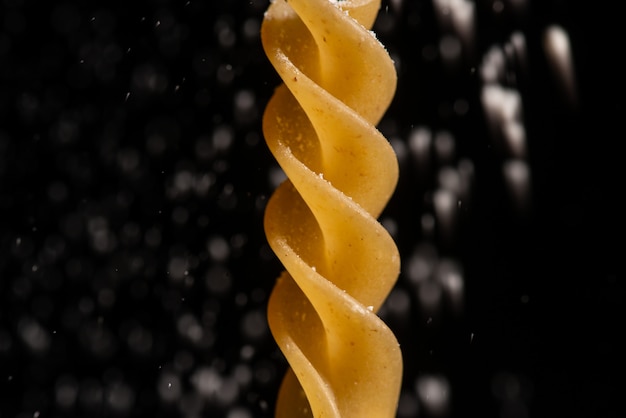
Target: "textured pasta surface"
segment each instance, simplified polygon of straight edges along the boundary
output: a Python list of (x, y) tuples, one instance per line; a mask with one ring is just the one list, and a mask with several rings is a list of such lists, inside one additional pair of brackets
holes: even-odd
[(395, 416), (402, 375), (401, 353), (396, 338), (376, 313), (394, 285), (399, 272), (399, 256), (394, 241), (377, 220), (395, 188), (398, 175), (397, 159), (388, 142), (375, 127), (390, 104), (396, 87), (396, 76), (393, 63), (385, 49), (370, 31), (380, 5), (380, 0), (274, 0), (266, 13), (262, 28), (262, 40), (266, 54), (284, 82), (275, 92), (265, 111), (263, 129), (267, 144), (288, 178), (273, 194), (266, 209), (265, 228), (268, 241), (286, 269), (277, 282), (269, 300), (268, 319), (273, 335), (291, 366), (281, 386), (276, 409), (276, 417), (335, 417), (382, 418)]

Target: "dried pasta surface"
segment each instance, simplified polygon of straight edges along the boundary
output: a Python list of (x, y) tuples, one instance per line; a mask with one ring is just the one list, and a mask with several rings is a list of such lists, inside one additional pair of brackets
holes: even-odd
[(395, 417), (402, 372), (401, 352), (393, 333), (376, 314), (397, 279), (400, 261), (396, 246), (388, 233), (376, 219), (387, 203), (396, 185), (398, 174), (397, 160), (389, 143), (375, 127), (391, 102), (396, 86), (396, 76), (393, 63), (385, 49), (370, 31), (380, 5), (380, 1), (277, 0), (272, 3), (265, 16), (262, 28), (262, 39), (266, 54), (284, 82), (275, 92), (265, 111), (263, 129), (267, 144), (288, 178), (275, 192), (266, 208), (265, 229), (270, 245), (286, 269), (277, 282), (269, 301), (268, 314), (271, 331), (291, 366), (280, 389), (276, 417)]

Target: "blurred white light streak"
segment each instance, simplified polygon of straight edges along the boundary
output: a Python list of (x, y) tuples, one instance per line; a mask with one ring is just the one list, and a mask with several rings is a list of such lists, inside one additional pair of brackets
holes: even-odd
[(524, 125), (518, 121), (511, 121), (506, 123), (502, 127), (502, 133), (508, 147), (510, 154), (518, 158), (525, 157), (526, 153), (526, 133)]
[(424, 127), (416, 127), (411, 131), (409, 138), (409, 149), (420, 170), (425, 171), (429, 165), (429, 159), (432, 140), (432, 134), (430, 130)]
[(548, 61), (561, 90), (571, 105), (576, 105), (577, 101), (577, 94), (575, 74), (569, 37), (566, 31), (557, 25), (554, 25), (547, 28), (544, 33), (543, 40), (543, 45)]
[(439, 162), (441, 164), (451, 163), (455, 156), (455, 141), (453, 135), (448, 131), (440, 131), (435, 135), (434, 144), (436, 155)]
[(517, 209), (522, 211), (526, 209), (530, 202), (530, 170), (525, 160), (514, 159), (505, 162), (503, 166), (503, 172), (505, 180), (515, 202)]
[(463, 275), (459, 266), (454, 260), (448, 259), (442, 259), (437, 266), (436, 278), (442, 286), (445, 294), (449, 298), (452, 309), (458, 313), (461, 311), (463, 303), (464, 283)]
[(492, 134), (496, 137), (503, 134), (502, 130), (504, 126), (509, 123), (522, 123), (522, 104), (521, 97), (518, 91), (495, 84), (488, 84), (483, 87), (481, 95), (481, 100)]
[(157, 382), (157, 391), (162, 401), (167, 403), (176, 401), (181, 398), (182, 392), (182, 383), (180, 379), (179, 375), (172, 372), (163, 372), (160, 376)]
[(433, 0), (433, 3), (435, 11), (440, 27), (448, 32), (451, 28), (451, 21), (450, 16), (451, 12), (450, 7), (451, 0)]
[(418, 290), (418, 298), (422, 312), (428, 315), (434, 315), (440, 310), (442, 295), (442, 287), (438, 282), (432, 281), (427, 281), (419, 285)]
[(516, 61), (519, 67), (519, 71), (523, 74), (527, 74), (527, 69), (528, 65), (526, 39), (523, 33), (516, 31), (511, 35), (510, 40), (510, 44), (513, 48)]
[(461, 181), (460, 176), (457, 170), (452, 167), (444, 167), (439, 170), (438, 175), (438, 182), (440, 187), (450, 191), (457, 195), (461, 193)]
[(51, 344), (51, 337), (48, 331), (36, 320), (29, 318), (23, 318), (18, 321), (17, 330), (25, 345), (32, 351), (36, 353), (42, 353), (47, 351)]
[(440, 47), (442, 56), (448, 65), (456, 63), (461, 58), (464, 49), (467, 57), (473, 56), (475, 33), (475, 7), (474, 3), (467, 0), (433, 0), (434, 8), (441, 32), (445, 34), (441, 40)]
[(397, 13), (401, 12), (403, 4), (403, 0), (390, 0), (390, 4), (393, 11)]
[(428, 280), (433, 273), (437, 259), (437, 252), (435, 247), (429, 244), (422, 244), (416, 248), (414, 252), (408, 261), (406, 274), (410, 281), (414, 284), (422, 283)]
[(448, 381), (445, 377), (438, 375), (424, 376), (418, 377), (415, 386), (418, 396), (425, 408), (433, 415), (444, 415), (448, 409), (450, 394), (450, 385)]
[(497, 83), (503, 79), (506, 61), (503, 50), (497, 46), (492, 46), (483, 57), (483, 60), (480, 67), (480, 76), (484, 84), (493, 83)]
[(439, 46), (440, 55), (445, 66), (449, 70), (453, 70), (457, 68), (460, 63), (462, 54), (462, 48), (461, 43), (457, 37), (452, 35), (445, 35), (440, 39)]
[(451, 12), (451, 16), (452, 24), (457, 34), (461, 40), (466, 50), (468, 56), (473, 56), (475, 37), (475, 3), (465, 0), (450, 0)]
[(456, 221), (457, 204), (458, 198), (453, 192), (445, 189), (439, 189), (435, 191), (433, 198), (433, 204), (436, 216), (439, 222), (438, 224), (441, 232), (442, 238), (447, 241), (452, 237), (452, 235)]

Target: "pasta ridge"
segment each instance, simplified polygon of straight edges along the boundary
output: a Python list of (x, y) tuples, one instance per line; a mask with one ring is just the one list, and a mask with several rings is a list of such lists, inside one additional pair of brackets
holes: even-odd
[(278, 87), (267, 105), (263, 119), (263, 131), (268, 146), (287, 177), (270, 198), (265, 213), (265, 229), (268, 242), (286, 269), (273, 288), (268, 307), (268, 319), (273, 335), (291, 366), (281, 386), (276, 409), (276, 417), (382, 418), (395, 416), (401, 381), (402, 363), (399, 346), (392, 332), (376, 314), (395, 283), (399, 272), (399, 255), (393, 239), (377, 220), (392, 194), (398, 179), (397, 159), (389, 143), (375, 127), (388, 107), (395, 91), (396, 77), (393, 63), (385, 49), (369, 30), (380, 8), (380, 0), (274, 0), (265, 15), (261, 32), (265, 52), (285, 84)]

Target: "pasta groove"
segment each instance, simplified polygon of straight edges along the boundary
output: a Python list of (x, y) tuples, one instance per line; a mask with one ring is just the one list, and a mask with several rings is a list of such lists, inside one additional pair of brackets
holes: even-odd
[(291, 367), (282, 384), (276, 407), (276, 417), (354, 418), (395, 416), (402, 374), (401, 354), (395, 336), (376, 314), (397, 279), (400, 261), (395, 242), (376, 219), (387, 203), (396, 185), (398, 174), (397, 160), (388, 142), (375, 127), (391, 102), (396, 86), (395, 68), (385, 49), (367, 29), (373, 25), (381, 0), (274, 0), (266, 13), (261, 32), (265, 52), (284, 82), (275, 92), (264, 112), (263, 129), (267, 144), (288, 178), (275, 192), (268, 203), (265, 216), (265, 231), (270, 245), (286, 269), (277, 282), (269, 300), (268, 319), (273, 335)]

